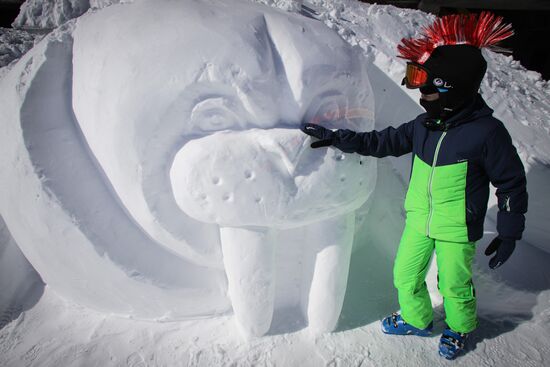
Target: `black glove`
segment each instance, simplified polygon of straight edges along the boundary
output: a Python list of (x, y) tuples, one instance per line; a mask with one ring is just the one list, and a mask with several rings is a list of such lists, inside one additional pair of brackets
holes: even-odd
[(488, 246), (485, 251), (485, 255), (488, 256), (496, 252), (496, 255), (490, 259), (489, 264), (489, 268), (493, 269), (497, 268), (507, 261), (512, 254), (515, 248), (516, 240), (501, 239), (497, 236)]
[(300, 129), (305, 133), (321, 140), (311, 143), (310, 145), (312, 148), (316, 148), (328, 146), (332, 145), (334, 141), (335, 134), (334, 132), (319, 125), (311, 123), (301, 123)]

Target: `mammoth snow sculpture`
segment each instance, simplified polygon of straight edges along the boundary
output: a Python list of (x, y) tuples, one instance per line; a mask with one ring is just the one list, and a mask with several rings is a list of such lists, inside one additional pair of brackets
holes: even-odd
[(373, 129), (373, 97), (360, 54), (320, 22), (243, 1), (172, 1), (147, 0), (117, 5), (84, 15), (52, 33), (25, 56), (1, 81), (3, 120), (8, 132), (1, 137), (2, 185), (8, 193), (0, 198), (0, 211), (19, 247), (50, 287), (71, 300), (99, 310), (140, 318), (168, 320), (222, 314), (232, 308), (241, 329), (246, 335), (263, 335), (270, 329), (274, 312), (279, 308), (300, 309), (311, 328), (320, 332), (334, 330), (342, 307), (353, 240), (356, 210), (366, 202), (374, 187), (377, 169), (373, 160), (332, 149), (309, 149), (310, 139), (297, 129), (301, 121), (320, 121), (330, 128)]

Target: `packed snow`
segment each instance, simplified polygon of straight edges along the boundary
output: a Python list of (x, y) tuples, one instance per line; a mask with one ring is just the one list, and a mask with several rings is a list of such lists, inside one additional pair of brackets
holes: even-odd
[[(404, 223), (403, 204), (411, 157), (375, 159), (341, 152), (334, 148), (310, 149), (311, 140), (297, 129), (301, 121), (323, 122), (327, 127), (360, 130), (379, 129), (407, 121), (421, 112), (417, 92), (400, 87), (405, 61), (396, 58), (396, 44), (433, 18), (419, 11), (347, 1), (270, 1), (220, 0), (52, 1), (26, 1), (19, 18), (21, 27), (58, 27), (18, 60), (0, 71), (0, 103), (4, 133), (0, 147), (0, 314), (0, 365), (99, 365), (274, 366), (445, 365), (436, 352), (437, 338), (391, 338), (380, 333), (378, 320), (398, 307), (392, 283), (392, 262)], [(530, 202), (525, 235), (512, 258), (500, 270), (489, 272), (482, 251), (495, 234), (496, 201), (492, 198), (475, 274), (481, 325), (457, 365), (544, 365), (550, 357), (550, 277), (549, 204), (545, 186), (550, 178), (550, 88), (539, 74), (525, 70), (509, 56), (486, 52), (489, 67), (481, 93), (511, 133), (527, 171)], [(427, 280), (436, 310), (436, 331), (443, 328), (441, 303), (432, 266)], [(14, 36), (6, 44), (27, 41)]]

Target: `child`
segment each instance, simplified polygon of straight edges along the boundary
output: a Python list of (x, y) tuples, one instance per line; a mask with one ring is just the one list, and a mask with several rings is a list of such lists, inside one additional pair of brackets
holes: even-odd
[(410, 183), (405, 201), (406, 223), (394, 264), (394, 284), (397, 289), (401, 313), (394, 313), (382, 321), (382, 331), (389, 334), (429, 336), (432, 332), (433, 313), (425, 279), (432, 252), (436, 252), (438, 271), (438, 287), (443, 297), (447, 326), (440, 339), (439, 354), (451, 360), (463, 349), (466, 338), (477, 326), (475, 291), (472, 282), (472, 262), (475, 252), (475, 242), (483, 236), (483, 226), (489, 194), (489, 182), (496, 186), (498, 202), (497, 227), (498, 235), (485, 250), (486, 255), (497, 254), (488, 261), (492, 269), (499, 267), (510, 257), (524, 229), (524, 214), (527, 210), (526, 173), (509, 134), (502, 122), (492, 116), (492, 112), (478, 92), (487, 65), (480, 48), (490, 47), (513, 34), (510, 25), (504, 25), (501, 18), (485, 12), (478, 15), (452, 15), (436, 19), (432, 25), (424, 29), (422, 37), (415, 39), (403, 39), (398, 48), (401, 57), (409, 60), (403, 84), (410, 88), (420, 88), (421, 96), (420, 103), (427, 111), (411, 121), (396, 128), (390, 127), (380, 131), (359, 132), (343, 129), (332, 131), (315, 124), (304, 123), (301, 127), (302, 131), (321, 140), (310, 144), (314, 148), (331, 145), (347, 153), (353, 152), (374, 157), (397, 156), (413, 152)]

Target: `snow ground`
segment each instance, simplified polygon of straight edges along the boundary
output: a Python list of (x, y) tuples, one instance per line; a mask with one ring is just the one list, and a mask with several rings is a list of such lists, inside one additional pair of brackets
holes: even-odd
[[(76, 304), (60, 296), (49, 286), (44, 286), (38, 275), (20, 253), (7, 227), (1, 221), (0, 274), (1, 297), (0, 364), (8, 366), (32, 365), (41, 366), (169, 365), (196, 366), (226, 365), (245, 366), (327, 366), (430, 365), (545, 366), (550, 358), (550, 272), (547, 266), (550, 259), (548, 226), (549, 216), (546, 185), (549, 181), (550, 148), (549, 135), (550, 89), (538, 74), (525, 70), (510, 58), (488, 53), (489, 71), (481, 87), (485, 98), (510, 131), (528, 172), (528, 188), (531, 198), (525, 236), (511, 260), (501, 269), (489, 273), (486, 269), (487, 259), (479, 252), (475, 275), (481, 324), (466, 354), (454, 362), (442, 361), (436, 352), (437, 338), (388, 337), (381, 334), (377, 320), (397, 307), (395, 293), (391, 284), (391, 264), (403, 224), (402, 202), (408, 175), (408, 157), (398, 159), (386, 158), (379, 161), (377, 184), (368, 211), (358, 213), (358, 223), (362, 229), (356, 235), (345, 301), (337, 332), (313, 336), (293, 310), (278, 309), (267, 336), (243, 341), (231, 315), (172, 322), (142, 321), (94, 311)], [(395, 58), (395, 43), (431, 18), (424, 13), (384, 6), (362, 4), (352, 1), (315, 1), (321, 19), (350, 43), (363, 49), (375, 98), (377, 129), (404, 121), (421, 111), (415, 101), (418, 96), (399, 87), (404, 63)], [(436, 310), (436, 331), (442, 328), (441, 301), (435, 288), (435, 272), (432, 268), (428, 281)], [(482, 250), (494, 234), (494, 208), (486, 221), (486, 237), (477, 244)], [(272, 1), (271, 5), (288, 8), (288, 3)]]

